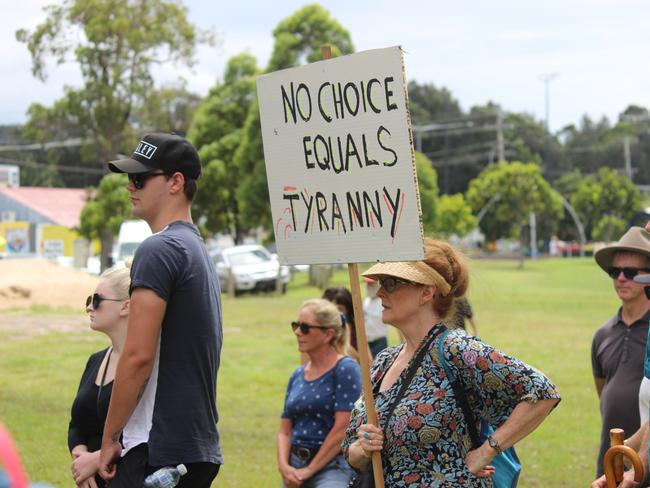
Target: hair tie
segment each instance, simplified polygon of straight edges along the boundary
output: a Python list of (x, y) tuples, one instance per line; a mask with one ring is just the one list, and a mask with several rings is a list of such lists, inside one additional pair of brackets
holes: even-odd
[(347, 320), (344, 314), (341, 313), (340, 315), (342, 323), (342, 327), (345, 327), (347, 323)]

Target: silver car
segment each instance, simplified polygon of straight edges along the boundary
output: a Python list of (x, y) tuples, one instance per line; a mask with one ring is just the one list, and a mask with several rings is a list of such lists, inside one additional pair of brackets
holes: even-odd
[(277, 259), (266, 249), (259, 245), (242, 245), (214, 251), (211, 256), (215, 264), (221, 287), (223, 291), (228, 290), (228, 280), (233, 278), (235, 294), (247, 291), (274, 291), (276, 287), (276, 281), (279, 272), (282, 285), (282, 293), (286, 292), (287, 285), (290, 279), (289, 267), (281, 266)]

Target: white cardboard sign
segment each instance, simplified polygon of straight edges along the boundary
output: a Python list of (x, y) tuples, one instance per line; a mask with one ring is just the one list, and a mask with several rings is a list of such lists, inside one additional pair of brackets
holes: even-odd
[(259, 76), (257, 83), (264, 151), (274, 230), (279, 258), (283, 264), (350, 263), (358, 262), (419, 260), (424, 258), (420, 207), (407, 101), (401, 47), (392, 47), (367, 51)]

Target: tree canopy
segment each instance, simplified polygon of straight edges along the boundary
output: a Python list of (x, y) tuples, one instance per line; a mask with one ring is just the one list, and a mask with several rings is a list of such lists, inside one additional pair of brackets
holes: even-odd
[[(588, 238), (596, 237), (600, 239), (611, 240), (621, 229), (621, 220), (625, 225), (641, 207), (641, 196), (637, 187), (626, 177), (620, 175), (608, 168), (604, 167), (600, 169), (596, 175), (590, 176), (582, 180), (570, 201), (582, 220)], [(592, 235), (597, 228), (597, 236)]]
[(255, 77), (258, 71), (255, 59), (249, 54), (244, 53), (229, 59), (223, 79), (215, 85), (201, 103), (192, 122), (188, 136), (197, 148), (204, 166), (204, 172), (201, 182), (201, 190), (197, 195), (193, 205), (194, 216), (201, 225), (206, 233), (224, 232), (232, 234), (237, 243), (242, 239), (244, 230), (241, 223), (237, 190), (240, 179), (239, 167), (235, 162), (235, 153), (241, 144), (244, 137), (244, 125), (255, 96)]
[(485, 216), (480, 222), (480, 228), (489, 241), (504, 237), (521, 237), (521, 230), (528, 224), (530, 212), (535, 212), (539, 220), (558, 221), (562, 215), (562, 202), (558, 194), (543, 177), (539, 166), (533, 163), (514, 162), (510, 163), (503, 161), (484, 169), (478, 177), (471, 182), (467, 194), (467, 200), (476, 214), (485, 209)]
[[(317, 4), (310, 4), (300, 9), (280, 23), (273, 31), (275, 43), (269, 64), (265, 71), (270, 72), (298, 65), (304, 62), (312, 62), (322, 59), (321, 48), (328, 43), (332, 49), (332, 56), (351, 53), (354, 49), (349, 32), (330, 16), (329, 12)], [(237, 198), (240, 203), (241, 222), (246, 227), (251, 228), (261, 226), (271, 229), (271, 219), (268, 190), (263, 152), (258, 103), (256, 98), (248, 111), (243, 131), (243, 140), (235, 155), (235, 161), (239, 168), (240, 180), (237, 190)]]
[[(213, 34), (196, 29), (187, 19), (187, 10), (180, 2), (172, 0), (66, 0), (60, 4), (46, 7), (47, 19), (32, 32), (20, 28), (16, 33), (16, 38), (27, 45), (32, 57), (32, 73), (39, 79), (46, 81), (46, 65), (49, 58), (60, 64), (72, 61), (80, 68), (83, 83), (81, 87), (66, 87), (64, 96), (50, 108), (40, 106), (30, 112), (30, 125), (36, 125), (41, 121), (58, 121), (52, 128), (66, 127), (65, 134), (75, 133), (86, 140), (89, 155), (95, 161), (107, 161), (120, 152), (129, 152), (134, 143), (136, 128), (130, 124), (134, 109), (145, 102), (154, 85), (151, 70), (156, 65), (169, 62), (192, 65), (197, 43), (213, 41)], [(41, 136), (54, 138), (50, 128), (53, 124), (43, 123)]]

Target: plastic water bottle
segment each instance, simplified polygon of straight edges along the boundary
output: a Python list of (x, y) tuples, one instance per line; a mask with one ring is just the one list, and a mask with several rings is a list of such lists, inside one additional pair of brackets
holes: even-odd
[(161, 468), (150, 475), (145, 479), (143, 488), (171, 488), (176, 487), (181, 477), (187, 473), (187, 469), (184, 464), (180, 464), (174, 468), (173, 466)]

